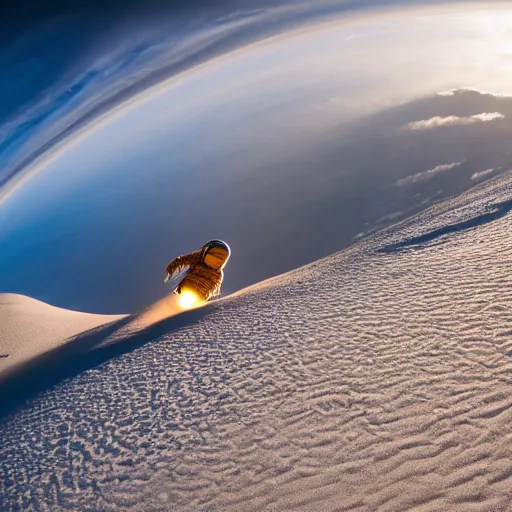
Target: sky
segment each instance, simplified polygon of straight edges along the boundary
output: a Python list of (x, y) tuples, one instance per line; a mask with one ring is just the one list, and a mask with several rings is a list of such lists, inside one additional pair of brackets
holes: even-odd
[[(0, 290), (27, 294), (59, 306), (101, 313), (123, 313), (135, 310), (171, 291), (162, 284), (164, 266), (176, 255), (199, 248), (209, 238), (223, 238), (232, 246), (233, 256), (227, 268), (224, 294), (328, 255), (382, 227), (509, 169), (508, 134), (512, 11), (503, 4), (428, 5), (401, 2), (393, 9), (356, 11), (361, 2), (287, 5), (254, 2), (236, 10), (227, 2), (210, 11), (202, 6), (172, 10), (158, 22), (150, 15), (135, 19), (115, 5), (100, 24), (86, 10), (27, 21), (28, 32), (39, 38), (13, 37), (0, 56), (10, 74), (1, 80), (0, 127), (4, 139), (0, 151), (0, 206), (4, 214), (0, 219)], [(107, 22), (116, 28), (105, 36), (101, 24)]]
[(431, 4), (443, 7), (447, 0), (414, 1), (410, 0), (326, 0), (321, 2), (260, 0), (202, 2), (141, 2), (93, 1), (73, 3), (57, 2), (33, 2), (27, 0), (5, 8), (0, 22), (3, 43), (0, 52), (0, 64), (5, 71), (0, 87), (0, 186), (25, 169), (37, 158), (96, 118), (156, 83), (247, 44), (286, 32), (294, 27), (310, 25), (320, 20), (378, 9)]

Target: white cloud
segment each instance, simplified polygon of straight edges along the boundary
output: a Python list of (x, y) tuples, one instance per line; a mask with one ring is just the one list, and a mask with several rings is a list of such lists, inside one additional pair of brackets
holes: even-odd
[(442, 91), (437, 93), (436, 95), (439, 96), (454, 96), (460, 90), (456, 89), (450, 89), (452, 90)]
[(471, 177), (471, 180), (477, 180), (485, 176), (494, 172), (495, 170), (494, 168), (490, 168), (490, 169), (485, 170), (474, 173)]
[(405, 128), (414, 131), (419, 130), (427, 130), (445, 126), (465, 126), (478, 123), (489, 122), (496, 120), (506, 118), (503, 114), (496, 112), (492, 113), (483, 113), (474, 115), (467, 117), (452, 116), (444, 117), (437, 116), (426, 120), (422, 120), (408, 123)]
[(493, 96), (497, 98), (508, 98), (512, 97), (512, 94), (504, 93), (493, 92), (475, 88), (464, 87), (462, 88), (456, 88), (436, 93), (437, 96), (454, 96), (458, 94), (471, 93), (477, 93), (482, 95), (486, 95)]
[(402, 178), (396, 181), (396, 186), (402, 186), (407, 185), (415, 183), (429, 179), (440, 173), (453, 169), (460, 166), (464, 162), (454, 162), (449, 164), (439, 165), (429, 170)]
[(477, 121), (486, 122), (488, 122), (499, 119), (504, 119), (505, 117), (503, 114), (496, 112), (492, 113), (484, 113), (471, 116), (469, 119)]

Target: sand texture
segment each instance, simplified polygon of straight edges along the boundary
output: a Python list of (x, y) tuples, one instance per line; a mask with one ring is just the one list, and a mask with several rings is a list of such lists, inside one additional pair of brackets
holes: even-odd
[(109, 351), (80, 371), (40, 390), (0, 422), (0, 510), (273, 511), (509, 511), (512, 507), (512, 217), (505, 206), (512, 197), (512, 179), (505, 175), (447, 203), (441, 204), (348, 250), (180, 316), (160, 322), (128, 337), (109, 330)]

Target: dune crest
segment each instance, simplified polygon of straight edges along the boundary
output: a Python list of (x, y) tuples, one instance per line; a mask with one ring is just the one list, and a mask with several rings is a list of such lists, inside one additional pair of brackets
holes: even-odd
[(19, 294), (5, 293), (0, 295), (0, 373), (7, 368), (55, 348), (66, 342), (69, 338), (89, 329), (120, 319), (124, 315), (102, 315), (79, 312), (55, 307), (35, 299)]

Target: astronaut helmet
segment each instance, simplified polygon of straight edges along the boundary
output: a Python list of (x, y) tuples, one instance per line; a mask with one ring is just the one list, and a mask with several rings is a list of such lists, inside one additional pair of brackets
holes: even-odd
[(201, 251), (202, 255), (202, 261), (206, 266), (216, 270), (221, 270), (226, 264), (230, 256), (231, 250), (227, 243), (220, 240), (211, 240), (204, 245)]

